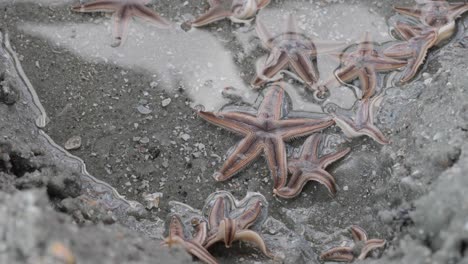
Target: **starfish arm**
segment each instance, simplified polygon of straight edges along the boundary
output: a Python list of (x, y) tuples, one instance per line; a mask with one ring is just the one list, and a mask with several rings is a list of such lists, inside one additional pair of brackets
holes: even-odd
[(362, 96), (363, 99), (369, 98), (373, 96), (375, 92), (377, 84), (377, 73), (373, 67), (363, 67), (358, 76), (361, 84)]
[(320, 159), (319, 163), (320, 163), (322, 168), (324, 169), (328, 167), (329, 165), (346, 156), (351, 150), (352, 149), (348, 147), (348, 148), (343, 149), (334, 153), (329, 154), (322, 157)]
[(401, 75), (400, 83), (405, 83), (412, 79), (417, 73), (420, 67), (424, 62), (428, 52), (430, 48), (434, 45), (437, 40), (437, 33), (431, 32), (424, 35), (418, 37), (413, 39), (409, 44), (413, 51), (413, 57), (408, 61), (407, 65), (403, 71)]
[(282, 88), (280, 84), (275, 84), (274, 86), (270, 87), (264, 96), (263, 100), (258, 109), (257, 118), (262, 118), (275, 120), (279, 120), (282, 116), (282, 106), (285, 100), (285, 92), (283, 88)]
[(466, 3), (459, 3), (451, 5), (450, 4), (448, 18), (449, 16), (450, 20), (454, 20), (460, 16), (464, 13), (468, 11), (468, 3), (464, 2)]
[(198, 18), (191, 22), (191, 25), (195, 27), (199, 27), (204, 26), (213, 22), (215, 22), (231, 16), (232, 12), (223, 8), (221, 4), (215, 4), (204, 14), (199, 17)]
[(225, 235), (224, 229), (220, 229), (218, 228), (215, 233), (214, 233), (206, 239), (206, 241), (204, 245), (204, 248), (208, 249), (217, 242), (224, 241)]
[(402, 22), (398, 21), (395, 26), (395, 28), (397, 32), (404, 40), (408, 40), (420, 34), (422, 30), (421, 27), (413, 26), (407, 24)]
[(399, 60), (391, 58), (381, 55), (374, 57), (368, 62), (373, 65), (377, 71), (391, 71), (402, 67), (406, 65), (407, 62), (404, 60)]
[(113, 12), (120, 8), (121, 6), (120, 2), (115, 0), (100, 0), (92, 2), (89, 3), (76, 5), (72, 7), (72, 11), (79, 12)]
[(287, 21), (285, 31), (283, 35), (284, 36), (283, 38), (287, 40), (297, 40), (300, 30), (299, 30), (297, 25), (296, 20), (292, 14), (289, 14), (287, 18)]
[(384, 145), (389, 144), (389, 141), (385, 136), (380, 130), (380, 129), (373, 125), (368, 125), (368, 126), (364, 128), (359, 132), (363, 135), (365, 135), (373, 139), (380, 144)]
[(203, 262), (209, 264), (218, 264), (217, 260), (202, 246), (200, 244), (190, 241), (185, 241), (184, 246), (187, 251), (188, 252)]
[(317, 82), (319, 77), (317, 72), (312, 62), (309, 54), (306, 54), (296, 53), (294, 57), (289, 60), (289, 63), (294, 70), (298, 75), (309, 87), (313, 87), (313, 85)]
[(256, 75), (253, 79), (251, 83), (255, 88), (262, 85), (268, 81), (272, 80), (278, 72), (287, 67), (289, 61), (286, 53), (278, 50), (273, 50), (268, 56), (264, 64), (263, 68), (259, 71), (260, 73)]
[(238, 228), (242, 230), (248, 228), (253, 225), (258, 218), (261, 213), (262, 207), (263, 206), (261, 202), (262, 201), (257, 201), (252, 207), (248, 209), (244, 212), (237, 218), (236, 219)]
[(219, 171), (212, 176), (218, 181), (223, 181), (227, 180), (239, 172), (246, 167), (260, 155), (263, 149), (263, 146), (259, 144), (255, 135), (250, 135), (241, 140), (229, 156)]
[(199, 116), (210, 123), (224, 128), (238, 134), (245, 135), (249, 134), (253, 130), (253, 126), (257, 124), (255, 117), (251, 115), (246, 113), (234, 112), (219, 112), (215, 113), (211, 112), (198, 111), (198, 116)]
[(128, 28), (131, 17), (130, 7), (126, 6), (122, 6), (122, 8), (118, 9), (113, 15), (114, 24), (113, 31), (113, 35), (116, 42), (112, 45), (114, 46), (120, 46), (126, 40), (128, 32)]
[[(339, 82), (343, 82), (345, 83), (355, 79), (359, 74), (360, 68), (359, 68), (354, 64), (350, 64), (352, 65), (345, 66), (339, 69), (336, 73), (336, 78), (337, 78)], [(329, 87), (329, 83), (332, 81), (328, 81), (330, 82), (325, 83), (325, 86)]]
[(415, 8), (411, 7), (399, 7), (395, 6), (394, 9), (396, 11), (401, 14), (406, 15), (413, 17), (418, 18), (418, 19), (422, 17), (422, 13), (420, 9)]
[(318, 160), (318, 154), (319, 148), (322, 138), (321, 139), (322, 136), (318, 134), (314, 134), (310, 136), (309, 136), (306, 140), (301, 148), (300, 153), (300, 158), (301, 160), (305, 160), (313, 162), (317, 162)]
[(324, 170), (320, 169), (317, 169), (311, 172), (302, 172), (299, 176), (293, 175), (287, 185), (287, 186), (280, 188), (275, 191), (275, 194), (283, 198), (293, 198), (299, 195), (307, 182), (314, 181), (318, 182), (326, 187), (331, 194), (336, 194), (336, 184), (333, 176)]
[(318, 119), (296, 119), (282, 120), (278, 121), (279, 125), (281, 129), (281, 135), (283, 139), (287, 141), (295, 138), (305, 136), (324, 129), (334, 124), (334, 121), (328, 117)]
[(223, 198), (224, 197), (218, 197), (215, 201), (209, 213), (209, 215), (208, 220), (210, 229), (213, 230), (217, 229), (221, 221), (225, 218), (226, 214), (225, 202)]
[(348, 247), (336, 247), (324, 252), (320, 255), (320, 259), (326, 261), (332, 261), (349, 262), (353, 261), (354, 257), (352, 248)]
[(235, 221), (231, 219), (227, 218), (225, 218), (219, 223), (219, 227), (214, 234), (207, 238), (205, 246), (203, 247), (207, 248), (211, 247), (214, 244), (221, 241), (224, 241), (226, 247), (230, 247), (231, 246), (233, 241), (235, 241), (236, 228)]
[(258, 36), (265, 48), (270, 49), (270, 50), (273, 49), (272, 42), (273, 38), (272, 36), (264, 24), (258, 19), (256, 22), (256, 32)]
[(169, 237), (179, 237), (184, 238), (184, 228), (182, 222), (178, 216), (174, 215), (171, 218), (171, 220), (169, 226)]
[(265, 140), (265, 157), (267, 161), (273, 180), (275, 188), (279, 187), (284, 186), (285, 182), (287, 178), (287, 164), (286, 149), (285, 144), (281, 138), (269, 138)]
[(383, 53), (386, 56), (399, 59), (404, 59), (409, 58), (415, 56), (415, 50), (411, 48), (408, 44), (408, 42), (400, 42), (402, 43), (397, 43), (385, 49)]
[(251, 230), (244, 230), (237, 232), (235, 236), (235, 240), (245, 241), (250, 242), (254, 244), (267, 256), (271, 258), (273, 257), (273, 254), (268, 250), (266, 245), (262, 237), (257, 233)]
[(362, 260), (366, 258), (370, 251), (371, 251), (378, 248), (382, 248), (385, 246), (386, 242), (385, 240), (379, 239), (371, 239), (366, 242), (364, 247), (363, 247), (359, 256), (358, 257), (359, 260)]
[(258, 9), (261, 9), (267, 6), (271, 1), (272, 0), (257, 0), (257, 3)]
[(205, 241), (207, 237), (207, 232), (208, 232), (207, 228), (207, 224), (206, 221), (201, 221), (203, 222), (198, 223), (196, 227), (195, 226), (196, 233), (193, 238), (192, 241), (198, 244), (202, 245)]
[(169, 22), (158, 14), (149, 8), (142, 5), (135, 5), (133, 11), (135, 16), (142, 18), (151, 22), (157, 26), (163, 28), (168, 28), (169, 26)]
[(356, 243), (357, 242), (361, 241), (366, 242), (368, 238), (367, 235), (366, 231), (362, 228), (356, 225), (352, 225), (350, 228), (350, 231), (353, 237), (353, 239)]

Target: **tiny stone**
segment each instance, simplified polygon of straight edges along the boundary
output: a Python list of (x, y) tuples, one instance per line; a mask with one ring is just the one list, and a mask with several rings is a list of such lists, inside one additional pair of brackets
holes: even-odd
[(152, 110), (142, 105), (139, 105), (137, 108), (138, 112), (144, 115), (146, 115), (152, 113)]
[(348, 191), (349, 189), (349, 187), (348, 186), (344, 186), (343, 189), (344, 191)]
[(431, 75), (429, 73), (425, 72), (422, 74), (424, 80), (428, 79)]
[(427, 85), (431, 84), (433, 79), (431, 78), (426, 79), (424, 81), (424, 83), (427, 87)]
[(146, 202), (146, 208), (149, 209), (155, 208), (159, 208), (160, 200), (163, 196), (163, 193), (158, 192), (154, 192), (156, 193), (148, 194), (143, 197)]
[(171, 102), (171, 98), (167, 98), (162, 101), (162, 106), (164, 107), (168, 106)]
[(143, 144), (146, 144), (150, 142), (150, 139), (148, 137), (144, 137), (140, 139), (139, 142)]
[(181, 137), (184, 141), (187, 141), (191, 138), (190, 135), (186, 134), (182, 134)]
[(150, 83), (150, 87), (152, 88), (156, 88), (158, 85), (158, 83), (154, 81)]
[(75, 150), (80, 148), (82, 143), (82, 140), (80, 136), (73, 136), (66, 142), (64, 146), (66, 150)]

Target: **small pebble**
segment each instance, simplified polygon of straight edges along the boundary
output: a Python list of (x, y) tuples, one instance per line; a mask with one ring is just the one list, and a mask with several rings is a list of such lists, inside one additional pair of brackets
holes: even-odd
[(344, 191), (348, 191), (349, 189), (349, 187), (348, 186), (344, 186), (343, 189)]
[(146, 208), (149, 209), (155, 208), (159, 208), (160, 200), (163, 196), (163, 193), (158, 192), (154, 192), (156, 193), (148, 194), (143, 197), (146, 202)]
[(171, 98), (167, 98), (163, 100), (162, 103), (162, 107), (164, 107), (168, 106), (171, 102)]
[(150, 142), (150, 139), (148, 137), (144, 137), (142, 138), (138, 141), (142, 144), (146, 144)]
[(184, 141), (187, 141), (191, 138), (190, 135), (186, 134), (182, 134), (181, 137)]
[(141, 105), (140, 104), (137, 108), (138, 112), (144, 115), (146, 115), (152, 113), (152, 110), (145, 106)]
[(66, 150), (75, 150), (80, 148), (82, 143), (82, 140), (80, 136), (74, 136), (67, 140), (67, 141), (64, 146)]

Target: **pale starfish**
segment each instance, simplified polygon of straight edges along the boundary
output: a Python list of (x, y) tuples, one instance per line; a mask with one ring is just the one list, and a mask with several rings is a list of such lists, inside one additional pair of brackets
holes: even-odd
[(146, 20), (161, 28), (169, 28), (169, 22), (156, 13), (151, 9), (145, 6), (151, 0), (96, 0), (88, 3), (76, 5), (72, 7), (72, 10), (78, 12), (113, 12), (114, 25), (113, 34), (115, 41), (116, 41), (112, 46), (116, 47), (121, 45), (125, 40), (127, 36), (129, 22), (132, 17), (138, 17)]
[(269, 4), (271, 0), (209, 0), (210, 8), (207, 12), (188, 24), (194, 27), (199, 27), (204, 26), (209, 24), (223, 19), (228, 18), (235, 22), (248, 20), (252, 18), (256, 15), (259, 10), (263, 8)]
[(351, 52), (346, 52), (339, 54), (342, 61), (342, 66), (337, 71), (334, 77), (327, 81), (322, 86), (326, 88), (338, 85), (344, 82), (349, 82), (359, 77), (362, 93), (362, 98), (364, 99), (372, 97), (375, 93), (377, 84), (377, 76), (378, 72), (384, 72), (398, 69), (406, 65), (406, 61), (393, 59), (382, 54), (377, 50), (374, 47), (370, 34), (367, 31), (358, 45), (357, 49)]
[(332, 114), (334, 120), (348, 138), (360, 137), (365, 135), (370, 137), (376, 141), (381, 144), (388, 144), (389, 142), (383, 134), (374, 124), (374, 114), (377, 110), (384, 96), (380, 95), (379, 96), (372, 98), (363, 99), (357, 102), (357, 109), (355, 118), (352, 118), (343, 114), (333, 113)]
[(210, 211), (208, 217), (210, 232), (205, 244), (205, 248), (209, 248), (214, 244), (218, 242), (224, 242), (227, 248), (231, 247), (233, 242), (238, 240), (250, 242), (256, 244), (265, 255), (269, 257), (274, 257), (267, 248), (263, 239), (257, 232), (248, 229), (254, 224), (261, 213), (263, 205), (259, 200), (253, 204), (251, 208), (246, 209), (242, 214), (234, 218), (229, 217), (229, 213), (225, 205), (224, 197), (218, 197), (215, 201)]
[(382, 239), (368, 239), (367, 233), (359, 226), (354, 225), (350, 227), (350, 231), (353, 237), (354, 243), (354, 247), (344, 246), (336, 247), (329, 250), (325, 252), (320, 255), (320, 259), (327, 261), (335, 261), (352, 262), (356, 256), (358, 260), (364, 260), (372, 250), (385, 247), (386, 241)]
[(214, 257), (201, 245), (204, 244), (207, 237), (207, 224), (204, 220), (193, 224), (195, 224), (196, 233), (193, 238), (189, 238), (185, 233), (184, 226), (181, 220), (177, 215), (173, 215), (170, 222), (169, 227), (169, 236), (163, 240), (163, 244), (169, 247), (178, 246), (184, 247), (186, 251), (195, 256), (202, 261), (209, 264), (216, 264), (218, 263)]
[(413, 26), (398, 22), (395, 28), (399, 34), (406, 42), (397, 43), (384, 50), (384, 54), (389, 57), (400, 59), (408, 59), (408, 63), (407, 65), (401, 74), (400, 82), (403, 83), (407, 82), (413, 78), (418, 71), (419, 67), (423, 64), (429, 49), (437, 43), (439, 34), (435, 28), (429, 27)]
[(256, 75), (251, 82), (252, 86), (259, 88), (263, 84), (274, 79), (279, 72), (286, 69), (290, 69), (306, 84), (309, 89), (315, 88), (313, 85), (318, 81), (319, 75), (313, 62), (319, 53), (322, 54), (337, 50), (345, 46), (341, 43), (320, 43), (320, 50), (314, 41), (299, 30), (293, 16), (289, 14), (285, 30), (278, 35), (272, 36), (260, 20), (256, 21), (256, 31), (265, 48), (271, 51)]
[(455, 27), (455, 19), (463, 14), (463, 13), (468, 11), (468, 3), (466, 2), (450, 3), (444, 0), (437, 0), (431, 1), (429, 0), (420, 5), (411, 8), (407, 7), (394, 7), (395, 10), (401, 14), (407, 15), (416, 18), (424, 24), (424, 25), (437, 28), (448, 27), (446, 30), (450, 30), (448, 28), (453, 31)]
[(350, 152), (350, 148), (346, 148), (342, 150), (319, 157), (319, 152), (320, 144), (322, 140), (322, 136), (318, 134), (314, 134), (307, 139), (303, 145), (300, 152), (300, 157), (296, 159), (292, 159), (288, 161), (288, 167), (289, 171), (292, 175), (287, 185), (274, 191), (275, 194), (284, 198), (293, 198), (300, 194), (303, 188), (308, 181), (317, 181), (325, 186), (331, 194), (336, 194), (336, 184), (334, 178), (325, 170), (329, 165), (345, 156)]
[(287, 176), (287, 170), (286, 149), (284, 140), (290, 140), (294, 138), (309, 135), (315, 132), (331, 126), (334, 122), (328, 117), (313, 119), (300, 118), (288, 119), (282, 119), (285, 113), (282, 112), (285, 101), (285, 93), (281, 83), (275, 83), (267, 91), (256, 115), (242, 112), (209, 112), (199, 111), (198, 115), (209, 122), (245, 136), (231, 153), (220, 170), (214, 174), (214, 178), (218, 181), (223, 181), (230, 178), (248, 165), (253, 161), (263, 152), (265, 156), (274, 181), (274, 187), (277, 188), (284, 186)]

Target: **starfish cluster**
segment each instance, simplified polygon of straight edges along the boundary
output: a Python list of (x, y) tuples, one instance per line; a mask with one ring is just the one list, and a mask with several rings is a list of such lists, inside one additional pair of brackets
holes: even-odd
[[(333, 196), (337, 191), (335, 178), (325, 169), (331, 164), (343, 158), (350, 152), (350, 148), (345, 148), (329, 153), (323, 153), (323, 143), (328, 137), (317, 133), (334, 125), (338, 126), (348, 138), (367, 136), (383, 145), (390, 142), (374, 123), (375, 116), (384, 97), (382, 75), (387, 72), (399, 71), (399, 84), (407, 83), (416, 76), (430, 49), (450, 38), (455, 32), (455, 19), (468, 10), (468, 2), (453, 3), (442, 0), (426, 0), (414, 7), (394, 7), (399, 16), (394, 24), (394, 30), (401, 40), (386, 47), (374, 42), (369, 32), (363, 33), (360, 40), (351, 45), (340, 42), (327, 42), (315, 40), (299, 30), (293, 16), (288, 16), (284, 31), (274, 34), (257, 18), (255, 22), (256, 33), (269, 54), (257, 62), (257, 71), (250, 84), (255, 89), (264, 89), (263, 98), (255, 111), (222, 110), (217, 112), (197, 111), (198, 116), (210, 123), (236, 133), (242, 138), (228, 155), (223, 165), (212, 175), (216, 181), (226, 181), (236, 175), (263, 154), (266, 160), (273, 182), (273, 193), (278, 197), (289, 199), (299, 196), (308, 181), (315, 181), (326, 187)], [(176, 213), (170, 216), (168, 236), (163, 243), (168, 246), (180, 245), (190, 253), (206, 263), (218, 263), (208, 250), (213, 245), (221, 241), (229, 248), (235, 240), (240, 240), (253, 243), (267, 256), (272, 257), (258, 231), (265, 218), (267, 203), (262, 195), (250, 196), (239, 202), (226, 192), (219, 192), (210, 196), (206, 203), (203, 216), (192, 218), (189, 223)], [(284, 73), (303, 84), (305, 89), (313, 94), (316, 101), (324, 101), (330, 90), (342, 85), (358, 87), (354, 90), (358, 99), (351, 110), (335, 109), (308, 118), (291, 116), (288, 110), (285, 90)], [(127, 36), (129, 22), (132, 17), (142, 18), (162, 28), (168, 28), (170, 23), (147, 6), (150, 0), (97, 0), (71, 7), (75, 12), (113, 12), (115, 46), (121, 45)], [(209, 8), (205, 13), (187, 24), (193, 27), (201, 27), (229, 17), (234, 22), (246, 22), (254, 20), (257, 13), (269, 4), (271, 0), (208, 0)], [(350, 228), (354, 241), (354, 246), (344, 246), (331, 249), (321, 255), (321, 260), (342, 261), (351, 261), (365, 258), (371, 250), (384, 247), (385, 240), (367, 238), (366, 232), (357, 225)], [(322, 79), (317, 69), (317, 57), (321, 53), (338, 60), (340, 64), (332, 76)], [(288, 159), (286, 142), (308, 136), (301, 148), (299, 155)]]
[[(178, 246), (185, 248), (185, 250), (202, 261), (209, 264), (214, 264), (218, 263), (214, 257), (209, 253), (208, 249), (217, 243), (224, 243), (226, 248), (230, 248), (235, 241), (243, 241), (257, 246), (267, 257), (275, 257), (268, 249), (263, 239), (258, 230), (260, 229), (266, 219), (268, 212), (268, 204), (264, 196), (258, 193), (248, 193), (246, 197), (240, 201), (236, 200), (230, 193), (223, 191), (212, 193), (208, 198), (203, 209), (203, 215), (188, 216), (185, 222), (180, 215), (172, 214), (170, 217), (168, 229), (168, 237), (164, 240), (163, 244), (169, 247)], [(189, 221), (189, 225), (184, 223)], [(193, 232), (190, 232), (190, 226)]]

